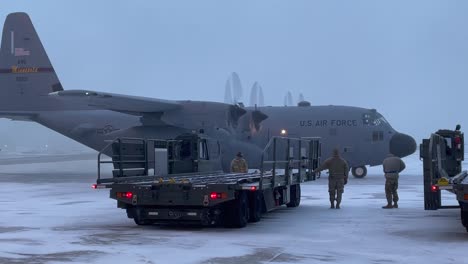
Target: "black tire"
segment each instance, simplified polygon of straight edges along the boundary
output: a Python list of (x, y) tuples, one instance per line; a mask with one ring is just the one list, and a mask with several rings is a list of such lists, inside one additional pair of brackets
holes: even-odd
[(141, 226), (150, 225), (152, 224), (151, 221), (147, 220), (143, 220), (136, 217), (137, 218), (134, 218), (135, 225), (136, 224)]
[(246, 226), (249, 220), (249, 205), (248, 196), (245, 191), (239, 191), (237, 195), (236, 199), (231, 201), (226, 204), (224, 212), (224, 226), (229, 227), (241, 228)]
[(249, 209), (249, 222), (256, 222), (260, 221), (262, 216), (263, 210), (263, 196), (261, 191), (253, 191), (255, 192), (250, 192), (249, 198), (250, 204)]
[(357, 178), (364, 178), (367, 174), (367, 168), (364, 166), (360, 166), (358, 167), (353, 167), (352, 170), (352, 175)]
[(300, 184), (295, 184), (290, 187), (290, 202), (285, 206), (289, 207), (297, 207), (300, 205), (301, 195), (301, 189)]
[(463, 211), (463, 207), (461, 210), (461, 220), (464, 227), (465, 227), (467, 231), (468, 233), (468, 211)]
[(127, 215), (129, 218), (133, 218), (135, 224), (140, 225), (149, 225), (153, 223), (151, 221), (147, 219), (143, 219), (141, 215), (142, 215), (142, 211), (138, 208), (128, 208), (127, 211)]

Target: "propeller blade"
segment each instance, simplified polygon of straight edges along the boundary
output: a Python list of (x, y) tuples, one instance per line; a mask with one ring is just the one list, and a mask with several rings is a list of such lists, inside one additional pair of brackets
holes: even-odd
[(259, 90), (258, 95), (258, 106), (262, 106), (260, 107), (264, 106), (264, 96), (262, 87), (259, 85), (257, 86), (259, 87), (258, 90)]
[(237, 73), (235, 72), (233, 72), (231, 76), (232, 85), (233, 93), (234, 103), (242, 102), (242, 98), (243, 94), (241, 82), (239, 77)]
[(251, 88), (250, 99), (249, 106), (254, 106), (258, 104), (258, 99), (257, 94), (258, 96), (258, 85), (256, 81)]
[(294, 105), (293, 102), (292, 95), (290, 91), (288, 91), (287, 96), (287, 100), (288, 106), (292, 106)]
[(300, 93), (299, 96), (298, 101), (300, 102), (305, 101), (304, 97), (302, 93)]
[(226, 82), (225, 87), (224, 102), (228, 104), (232, 104), (233, 102), (232, 94), (231, 89), (232, 91), (231, 86), (229, 78)]

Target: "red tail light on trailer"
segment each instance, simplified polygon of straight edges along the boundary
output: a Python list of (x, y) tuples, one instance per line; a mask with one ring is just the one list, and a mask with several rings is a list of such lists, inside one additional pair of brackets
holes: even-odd
[(210, 199), (214, 200), (219, 199), (223, 199), (227, 198), (227, 193), (221, 193), (213, 192), (211, 193), (210, 194)]
[(117, 198), (124, 198), (131, 199), (133, 197), (133, 193), (131, 192), (117, 192), (116, 194)]

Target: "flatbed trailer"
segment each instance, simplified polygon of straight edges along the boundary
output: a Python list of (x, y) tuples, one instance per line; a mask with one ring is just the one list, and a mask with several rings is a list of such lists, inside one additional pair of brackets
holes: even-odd
[[(113, 163), (114, 169), (112, 178), (103, 179), (99, 170), (98, 178), (95, 188), (110, 188), (110, 198), (117, 200), (117, 207), (125, 209), (129, 218), (133, 218), (136, 224), (141, 225), (170, 222), (183, 223), (195, 223), (205, 225), (223, 225), (227, 227), (244, 227), (249, 222), (259, 222), (263, 214), (281, 206), (296, 207), (300, 205), (301, 193), (300, 184), (305, 181), (315, 180), (316, 176), (311, 172), (320, 164), (320, 139), (296, 139), (281, 137), (273, 137), (261, 155), (261, 168), (249, 173), (227, 173), (220, 171), (200, 171), (200, 166), (195, 166), (194, 171), (189, 173), (168, 173), (172, 171), (177, 171), (178, 162), (172, 152), (178, 149), (176, 146), (180, 141), (132, 139), (142, 143), (138, 147), (144, 152), (131, 157), (139, 156), (141, 160), (125, 160), (121, 155), (127, 155), (122, 149), (125, 139), (117, 139), (113, 144), (113, 161), (101, 161), (99, 154), (98, 164), (106, 163)], [(163, 168), (166, 173), (158, 175), (156, 168), (151, 176), (147, 174), (151, 167), (151, 161), (145, 153), (153, 153), (152, 148), (157, 145), (163, 154), (159, 155), (168, 165), (169, 169)], [(140, 168), (128, 168), (131, 163), (139, 164)], [(144, 175), (133, 176), (134, 171), (143, 171)], [(157, 155), (152, 167), (157, 167), (158, 162)], [(126, 170), (133, 173), (129, 175), (125, 175)]]
[[(439, 130), (431, 135), (430, 139), (424, 139), (420, 147), (420, 157), (423, 161), (424, 171), (424, 206), (425, 210), (449, 209), (460, 208), (461, 217), (461, 221), (468, 233), (468, 175), (467, 171), (462, 171), (462, 162), (464, 159), (464, 135), (457, 129), (455, 130)], [(452, 192), (455, 196), (459, 205), (443, 205), (441, 193), (443, 190)]]

